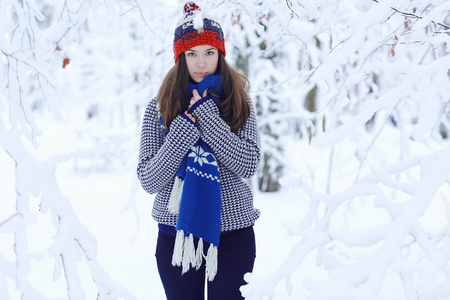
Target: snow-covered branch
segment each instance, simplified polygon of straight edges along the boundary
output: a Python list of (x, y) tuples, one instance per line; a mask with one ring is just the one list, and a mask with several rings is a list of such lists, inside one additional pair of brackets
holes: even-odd
[[(63, 155), (54, 155), (43, 159), (36, 153), (39, 148), (38, 138), (42, 133), (40, 126), (36, 119), (36, 108), (45, 102), (48, 110), (58, 116), (61, 93), (60, 80), (55, 74), (67, 67), (70, 59), (61, 55), (63, 48), (68, 48), (80, 27), (84, 25), (91, 8), (91, 1), (66, 0), (61, 3), (49, 5), (31, 0), (8, 0), (2, 2), (0, 9), (0, 47), (3, 67), (0, 76), (3, 80), (0, 93), (1, 114), (0, 131), (0, 146), (15, 164), (15, 213), (0, 223), (0, 232), (13, 234), (14, 240), (13, 251), (15, 255), (14, 267), (6, 267), (11, 262), (0, 257), (2, 268), (0, 279), (0, 299), (11, 299), (4, 278), (12, 278), (16, 283), (16, 290), (22, 299), (44, 300), (49, 298), (29, 278), (36, 255), (28, 252), (29, 227), (43, 215), (49, 213), (56, 232), (53, 245), (48, 245), (48, 256), (53, 258), (55, 263), (53, 275), (54, 281), (59, 281), (62, 272), (66, 284), (68, 299), (86, 299), (86, 292), (82, 286), (78, 265), (84, 258), (98, 292), (97, 299), (137, 299), (132, 294), (109, 277), (98, 262), (96, 239), (78, 219), (69, 199), (61, 192), (56, 177), (56, 168), (63, 162), (81, 157), (92, 159), (100, 153), (108, 151), (115, 142), (114, 140), (86, 150), (79, 150)], [(32, 202), (40, 198), (39, 211), (32, 209)]]
[[(311, 292), (309, 299), (358, 299), (362, 296), (366, 299), (378, 299), (385, 279), (393, 273), (403, 281), (404, 293), (409, 300), (411, 295), (419, 295), (424, 299), (440, 299), (448, 295), (448, 288), (444, 288), (450, 274), (450, 258), (447, 251), (450, 244), (448, 228), (443, 227), (438, 231), (427, 229), (420, 221), (426, 217), (427, 209), (439, 204), (438, 190), (449, 180), (448, 168), (450, 168), (450, 147), (438, 152), (382, 168), (363, 178), (352, 187), (339, 193), (327, 194), (316, 192), (304, 182), (286, 179), (283, 183), (303, 190), (309, 197), (312, 204), (307, 215), (315, 216), (316, 222), (303, 222), (299, 225), (287, 224), (289, 234), (299, 236), (301, 240), (292, 250), (286, 261), (277, 271), (266, 278), (258, 278), (251, 274), (245, 278), (250, 283), (241, 289), (247, 299), (262, 299), (266, 296), (273, 299), (275, 286), (282, 280), (287, 280), (287, 286), (293, 272), (301, 272), (302, 262), (308, 255), (313, 255), (317, 251), (317, 268), (321, 268), (328, 272), (329, 279), (325, 281), (308, 280), (304, 284)], [(356, 220), (345, 225), (337, 221), (344, 206), (352, 206), (356, 215), (361, 214), (361, 218), (369, 217), (369, 221), (363, 222)], [(399, 182), (393, 179), (396, 175), (407, 173), (415, 167), (420, 167), (420, 177), (408, 182)], [(393, 191), (400, 191), (407, 194), (401, 198), (393, 198), (388, 195)], [(386, 222), (370, 225), (370, 217), (374, 222), (384, 214)], [(367, 215), (363, 213), (366, 205), (371, 205), (373, 211)], [(365, 249), (363, 256), (356, 254), (354, 248)], [(363, 201), (363, 206), (353, 206), (356, 199)], [(441, 272), (447, 275), (443, 278), (435, 277)], [(325, 210), (316, 210), (321, 205), (325, 205)], [(416, 249), (421, 249), (420, 254), (416, 256)], [(360, 226), (369, 226), (362, 230)]]
[[(440, 252), (448, 243), (448, 228), (441, 223), (436, 232), (420, 221), (429, 218), (428, 211), (435, 210), (448, 201), (443, 191), (448, 191), (448, 167), (449, 163), (447, 102), (450, 91), (449, 34), (440, 34), (440, 28), (447, 29), (449, 1), (424, 2), (420, 1), (367, 1), (356, 4), (349, 1), (324, 1), (313, 2), (280, 1), (260, 21), (265, 31), (248, 38), (250, 42), (261, 47), (260, 58), (254, 60), (255, 75), (250, 79), (260, 100), (261, 124), (271, 126), (264, 144), (272, 154), (279, 147), (286, 150), (272, 136), (288, 134), (283, 125), (293, 121), (303, 139), (311, 139), (311, 146), (305, 141), (293, 142), (298, 162), (288, 159), (291, 173), (293, 164), (302, 167), (296, 173), (303, 177), (301, 185), (294, 185), (308, 195), (311, 207), (300, 225), (288, 225), (288, 233), (299, 236), (300, 240), (286, 260), (275, 273), (265, 278), (248, 275), (249, 284), (242, 289), (247, 299), (275, 298), (275, 286), (285, 278), (288, 293), (292, 286), (290, 279), (294, 272), (307, 272), (303, 264), (306, 258), (317, 256), (317, 268), (327, 271), (327, 279), (311, 279), (304, 283), (312, 299), (379, 299), (386, 292), (385, 280), (397, 279), (404, 288), (405, 299), (441, 299), (447, 290), (443, 287), (448, 282), (449, 256), (439, 256), (439, 267), (428, 255)], [(439, 278), (431, 276), (424, 269), (443, 275)], [(320, 158), (318, 162), (313, 161), (315, 151)]]
[[(6, 224), (16, 218), (15, 231), (15, 251), (18, 264), (17, 277), (18, 288), (24, 297), (33, 298), (39, 295), (32, 287), (27, 279), (31, 257), (27, 253), (27, 227), (33, 219), (37, 217), (35, 212), (30, 211), (28, 193), (35, 194), (40, 194), (41, 199), (40, 208), (40, 213), (45, 214), (50, 212), (57, 233), (54, 238), (54, 243), (49, 249), (48, 254), (55, 259), (54, 280), (59, 280), (60, 268), (64, 271), (69, 299), (85, 299), (85, 294), (80, 285), (80, 280), (76, 265), (83, 256), (91, 272), (92, 279), (99, 291), (99, 299), (116, 299), (122, 297), (126, 299), (137, 299), (123, 287), (109, 278), (97, 261), (96, 240), (82, 224), (78, 219), (68, 199), (60, 192), (55, 175), (56, 167), (65, 160), (80, 157), (92, 158), (96, 153), (103, 151), (112, 143), (104, 144), (92, 149), (78, 151), (74, 153), (53, 157), (47, 160), (40, 161), (24, 148), (19, 136), (7, 131), (5, 127), (0, 122), (0, 137), (3, 142), (2, 146), (16, 162), (17, 206), (17, 213), (1, 224)], [(38, 299), (45, 299), (41, 294)]]

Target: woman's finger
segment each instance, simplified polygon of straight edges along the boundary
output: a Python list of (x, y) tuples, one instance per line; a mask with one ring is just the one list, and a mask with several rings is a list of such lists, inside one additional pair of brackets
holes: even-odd
[(187, 112), (184, 113), (195, 123), (197, 123), (197, 121), (195, 117), (191, 114)]
[(194, 88), (193, 93), (193, 97), (197, 100), (201, 99), (201, 98), (196, 88), (195, 90)]
[(193, 97), (192, 97), (190, 101), (189, 108), (193, 105), (194, 105), (197, 100)]

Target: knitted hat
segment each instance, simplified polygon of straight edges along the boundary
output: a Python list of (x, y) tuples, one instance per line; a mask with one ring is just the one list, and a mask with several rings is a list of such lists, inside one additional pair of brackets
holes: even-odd
[(199, 45), (210, 45), (216, 48), (223, 53), (224, 57), (226, 54), (223, 33), (220, 24), (218, 23), (208, 16), (204, 15), (198, 5), (193, 2), (187, 2), (184, 7), (183, 17), (178, 21), (174, 36), (174, 49), (175, 63), (177, 62), (179, 55), (187, 50)]

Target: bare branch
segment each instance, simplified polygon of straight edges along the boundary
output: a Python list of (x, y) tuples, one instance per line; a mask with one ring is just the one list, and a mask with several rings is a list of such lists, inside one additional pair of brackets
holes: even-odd
[[(394, 7), (390, 7), (392, 10), (398, 13), (407, 18), (419, 19), (423, 19), (423, 17), (419, 16), (414, 13), (412, 13), (401, 11), (398, 9)], [(450, 26), (440, 22), (431, 21), (433, 24), (442, 26), (448, 30), (450, 30)], [(373, 0), (374, 2), (379, 3), (379, 1), (377, 0)]]
[(137, 0), (135, 0), (136, 6), (139, 11), (139, 13), (145, 25), (152, 33), (156, 35), (155, 31), (152, 29), (145, 19), (144, 15), (143, 14), (142, 10)]
[(291, 20), (294, 16), (295, 15), (297, 17), (299, 17), (298, 14), (296, 14), (292, 8), (292, 4), (293, 5), (291, 1), (290, 0), (286, 0), (286, 4), (287, 6), (291, 11)]
[(8, 218), (2, 222), (0, 223), (0, 227), (2, 227), (6, 225), (12, 220), (18, 217), (21, 217), (22, 215), (23, 214), (18, 212), (12, 215)]

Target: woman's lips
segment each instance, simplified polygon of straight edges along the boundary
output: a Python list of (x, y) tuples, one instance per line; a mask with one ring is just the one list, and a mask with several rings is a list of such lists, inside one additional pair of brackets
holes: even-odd
[(204, 77), (208, 74), (205, 72), (195, 72), (194, 74), (199, 77)]

